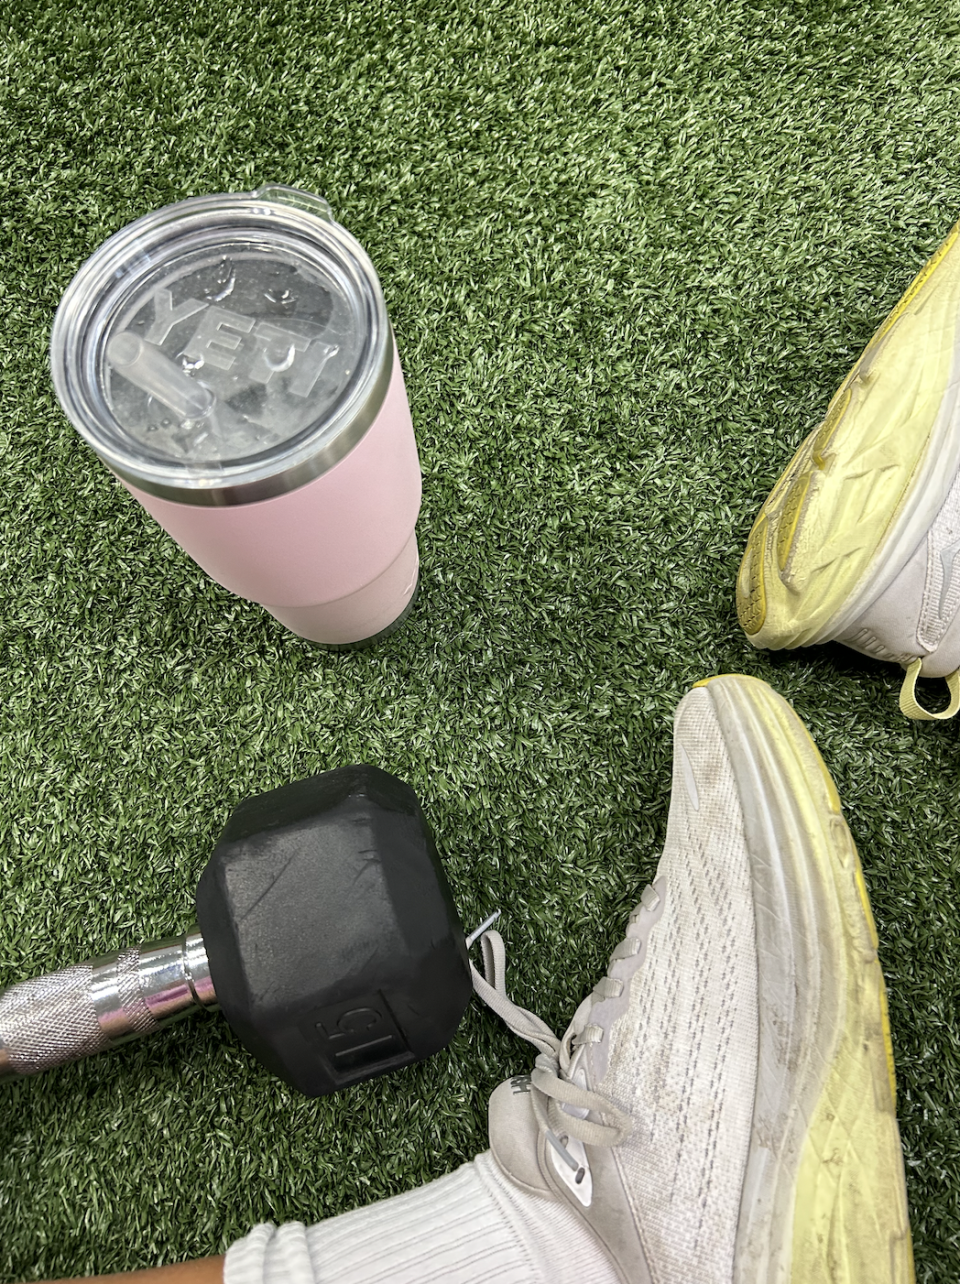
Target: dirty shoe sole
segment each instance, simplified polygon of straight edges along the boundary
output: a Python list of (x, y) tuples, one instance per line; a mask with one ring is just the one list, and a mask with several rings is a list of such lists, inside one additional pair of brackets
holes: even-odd
[(877, 955), (877, 937), (856, 849), (843, 818), (838, 793), (806, 729), (785, 701), (758, 679), (724, 676), (705, 683), (728, 748), (744, 812), (756, 914), (760, 1029), (758, 1084), (737, 1235), (735, 1281), (739, 1284), (910, 1284), (914, 1279), (901, 1147), (895, 1111), (895, 1084), (884, 983)]
[(946, 496), (960, 461), (960, 245), (957, 226), (909, 287), (833, 397), (824, 422), (805, 440), (764, 504), (749, 536), (738, 579), (737, 604), (741, 626), (755, 646), (777, 650), (834, 639), (889, 586), (922, 540)]

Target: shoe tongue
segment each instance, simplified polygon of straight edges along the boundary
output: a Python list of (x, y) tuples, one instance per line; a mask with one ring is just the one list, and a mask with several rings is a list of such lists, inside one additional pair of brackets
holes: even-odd
[(490, 1098), (488, 1112), (490, 1147), (494, 1158), (505, 1175), (520, 1187), (536, 1194), (551, 1194), (550, 1190), (542, 1175), (538, 1160), (539, 1127), (533, 1108), (530, 1076), (525, 1075), (514, 1077), (498, 1086)]

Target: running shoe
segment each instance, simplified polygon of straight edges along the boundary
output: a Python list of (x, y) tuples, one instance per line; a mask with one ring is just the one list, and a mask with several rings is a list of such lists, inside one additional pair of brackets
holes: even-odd
[(541, 1048), (529, 1082), (513, 1079), (495, 1090), (490, 1107), (491, 1150), (503, 1172), (523, 1188), (566, 1203), (596, 1235), (623, 1281), (699, 1284), (905, 1284), (914, 1279), (887, 1010), (874, 926), (861, 867), (833, 782), (805, 728), (786, 702), (759, 680), (725, 675), (698, 686), (681, 702), (676, 715), (672, 802), (663, 857), (604, 976), (560, 1040), (505, 996), (501, 944), (493, 932), (484, 937), (488, 978), (479, 991), (513, 1028)]
[[(738, 579), (737, 604), (740, 622), (752, 644), (780, 650), (837, 640), (866, 655), (901, 664), (906, 671), (900, 702), (905, 715), (918, 719), (947, 718), (960, 710), (960, 353), (960, 245), (957, 225), (878, 330), (830, 403), (824, 422), (805, 440), (765, 502), (749, 536)], [(950, 697), (948, 708), (933, 714), (919, 703), (915, 687), (919, 676), (946, 678)]]

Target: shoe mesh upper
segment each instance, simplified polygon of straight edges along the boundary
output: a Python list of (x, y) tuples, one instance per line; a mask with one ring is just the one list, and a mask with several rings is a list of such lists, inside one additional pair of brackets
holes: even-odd
[(931, 651), (939, 646), (960, 609), (960, 480), (959, 472), (952, 485), (950, 491), (927, 536), (927, 569), (917, 637), (922, 646)]
[(656, 1284), (730, 1284), (742, 1184), (750, 1140), (758, 1049), (757, 972), (753, 899), (740, 805), (729, 760), (706, 691), (693, 691), (678, 710), (672, 802), (666, 842), (657, 877), (667, 879), (664, 915), (651, 931), (646, 958), (632, 980), (628, 1010), (612, 1030), (607, 1074), (595, 1087), (634, 1118), (633, 1134), (614, 1151)]

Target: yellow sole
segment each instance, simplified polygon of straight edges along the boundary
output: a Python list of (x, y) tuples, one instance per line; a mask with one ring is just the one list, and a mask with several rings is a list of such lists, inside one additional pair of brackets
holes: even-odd
[[(960, 244), (957, 225), (885, 320), (833, 398), (823, 423), (804, 441), (761, 509), (747, 542), (737, 582), (737, 608), (742, 627), (755, 646), (778, 649), (829, 640), (885, 587), (876, 580), (912, 552), (937, 507), (937, 490), (927, 481), (948, 430), (946, 406), (956, 395), (955, 353), (960, 313)], [(941, 458), (940, 474), (948, 462)]]
[[(792, 1117), (758, 1170), (768, 1208), (742, 1212), (739, 1284), (914, 1284), (914, 1272), (900, 1137), (896, 1119), (894, 1068), (884, 981), (877, 954), (877, 936), (857, 851), (843, 817), (838, 792), (809, 734), (790, 707), (764, 683), (750, 678), (724, 677), (709, 683), (744, 796), (764, 799), (766, 832), (773, 836), (788, 885), (793, 879), (790, 916), (797, 941), (811, 943), (809, 989), (818, 993), (816, 1022), (794, 1050), (807, 1066), (791, 1068)], [(771, 930), (787, 931), (786, 915)], [(750, 1228), (751, 1215), (763, 1224)]]

